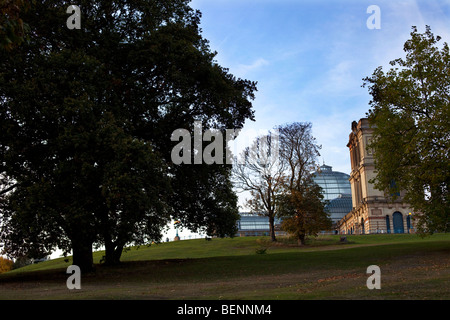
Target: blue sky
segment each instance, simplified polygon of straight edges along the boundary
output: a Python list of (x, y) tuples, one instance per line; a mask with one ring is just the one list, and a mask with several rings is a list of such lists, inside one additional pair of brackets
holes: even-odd
[[(254, 104), (256, 122), (247, 121), (239, 139), (245, 139), (266, 132), (277, 125), (293, 122), (312, 122), (314, 135), (322, 146), (320, 161), (333, 166), (333, 170), (350, 173), (349, 153), (346, 146), (352, 121), (366, 116), (370, 99), (367, 89), (361, 87), (363, 78), (370, 75), (380, 65), (387, 71), (390, 61), (404, 56), (403, 44), (409, 39), (412, 25), (417, 26), (420, 33), (425, 31), (425, 25), (430, 25), (432, 32), (450, 43), (450, 0), (394, 0), (388, 1), (366, 0), (193, 0), (190, 6), (202, 12), (201, 25), (204, 37), (210, 41), (211, 50), (219, 52), (216, 59), (221, 66), (229, 68), (231, 73), (238, 77), (258, 81), (258, 90)], [(373, 13), (366, 13), (369, 5), (377, 5), (380, 9), (381, 29), (368, 29), (366, 22)]]

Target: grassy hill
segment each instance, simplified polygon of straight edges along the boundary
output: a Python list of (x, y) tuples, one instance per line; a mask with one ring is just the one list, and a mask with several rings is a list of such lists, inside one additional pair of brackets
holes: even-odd
[[(68, 290), (65, 284), (67, 277), (65, 270), (71, 263), (71, 259), (60, 258), (19, 269), (0, 275), (0, 299), (356, 299), (450, 299), (450, 234), (438, 234), (422, 239), (416, 235), (372, 235), (348, 236), (349, 244), (339, 244), (339, 236), (324, 236), (312, 241), (305, 247), (299, 247), (286, 240), (272, 245), (265, 237), (230, 238), (207, 241), (200, 239), (163, 243), (131, 249), (123, 253), (121, 266), (109, 267), (97, 264), (96, 273), (82, 275), (82, 290)], [(369, 290), (366, 285), (367, 276), (366, 271), (369, 265), (378, 265), (381, 269), (382, 290)], [(93, 261), (99, 262), (104, 252), (95, 252)]]

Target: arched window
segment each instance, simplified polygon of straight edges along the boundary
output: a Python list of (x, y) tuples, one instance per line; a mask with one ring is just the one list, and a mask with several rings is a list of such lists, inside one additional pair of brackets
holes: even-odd
[(401, 213), (397, 211), (398, 212), (394, 212), (393, 217), (393, 225), (394, 233), (404, 233), (403, 216)]
[(392, 232), (390, 230), (390, 222), (389, 215), (386, 215), (386, 225), (387, 233), (388, 233)]

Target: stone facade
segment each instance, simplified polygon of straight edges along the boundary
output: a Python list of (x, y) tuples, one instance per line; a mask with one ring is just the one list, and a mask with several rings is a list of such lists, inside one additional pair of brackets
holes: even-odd
[(413, 217), (413, 211), (408, 204), (403, 202), (403, 192), (401, 192), (398, 198), (393, 202), (387, 199), (382, 191), (375, 189), (373, 185), (369, 181), (375, 177), (375, 169), (373, 155), (371, 151), (367, 147), (370, 142), (373, 130), (370, 128), (368, 119), (364, 118), (352, 123), (352, 129), (347, 146), (350, 152), (351, 166), (350, 180), (352, 195), (352, 211), (339, 221), (338, 226), (339, 233), (344, 234), (390, 233), (410, 233), (414, 232)]

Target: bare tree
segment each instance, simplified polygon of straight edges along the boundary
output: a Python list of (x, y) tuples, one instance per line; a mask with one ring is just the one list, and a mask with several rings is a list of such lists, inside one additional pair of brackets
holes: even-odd
[(285, 162), (279, 160), (279, 146), (277, 134), (269, 133), (270, 134), (257, 137), (251, 146), (244, 149), (240, 159), (236, 159), (233, 168), (233, 181), (236, 188), (242, 192), (246, 191), (250, 192), (251, 198), (246, 201), (253, 212), (256, 212), (269, 218), (270, 236), (272, 241), (276, 241), (274, 223), (277, 212), (277, 196), (282, 189), (285, 167)]
[(316, 159), (320, 155), (319, 151), (322, 147), (317, 144), (316, 140), (312, 135), (311, 131), (312, 127), (312, 123), (306, 123), (296, 122), (291, 124), (287, 124), (277, 127), (279, 133), (280, 153), (280, 161), (285, 162), (289, 171), (287, 180), (286, 189), (291, 190), (295, 189), (299, 190), (301, 185), (310, 177), (311, 173), (317, 169)]

